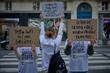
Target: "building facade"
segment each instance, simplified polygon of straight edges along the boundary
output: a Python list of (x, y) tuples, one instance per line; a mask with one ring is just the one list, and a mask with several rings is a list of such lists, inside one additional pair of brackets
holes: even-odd
[[(109, 36), (106, 36), (105, 30), (103, 29), (107, 29), (110, 30), (110, 24), (109, 25), (110, 20), (110, 1), (108, 0), (0, 0), (0, 19), (9, 18), (19, 18), (19, 24), (24, 25), (22, 24), (27, 24), (28, 20), (28, 19), (33, 18), (39, 18), (40, 12), (41, 14), (40, 7), (40, 3), (46, 1), (46, 2), (57, 1), (64, 2), (64, 6), (65, 12), (64, 10), (65, 15), (65, 19), (97, 19), (98, 23), (97, 22), (98, 26), (98, 44), (104, 45), (103, 44), (108, 41), (109, 41), (110, 38), (110, 34), (108, 30), (108, 34)], [(106, 24), (109, 24), (108, 26), (109, 28), (104, 28)], [(106, 23), (107, 22), (109, 23)]]

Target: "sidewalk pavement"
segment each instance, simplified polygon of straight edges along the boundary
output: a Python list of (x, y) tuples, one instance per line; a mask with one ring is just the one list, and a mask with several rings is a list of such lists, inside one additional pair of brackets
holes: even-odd
[(99, 53), (100, 53), (109, 58), (110, 58), (110, 46), (101, 46), (103, 47), (99, 46), (101, 47), (95, 47), (94, 50)]
[(4, 50), (0, 49), (0, 58), (1, 58), (5, 55), (6, 55), (11, 51), (13, 50)]
[(109, 58), (110, 58), (110, 53), (103, 53), (103, 55)]

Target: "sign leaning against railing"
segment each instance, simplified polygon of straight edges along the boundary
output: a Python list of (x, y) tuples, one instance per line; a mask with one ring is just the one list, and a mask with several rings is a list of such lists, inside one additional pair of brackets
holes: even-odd
[(67, 20), (67, 24), (68, 34), (68, 38), (71, 40), (84, 40), (91, 41), (95, 43), (96, 43), (97, 39), (97, 19), (86, 19), (88, 20), (84, 19), (85, 20), (81, 19), (83, 20), (79, 19), (69, 19), (71, 20)]
[(40, 9), (42, 13), (44, 19), (45, 18), (59, 18), (64, 17), (64, 3), (62, 2), (42, 2), (40, 5)]

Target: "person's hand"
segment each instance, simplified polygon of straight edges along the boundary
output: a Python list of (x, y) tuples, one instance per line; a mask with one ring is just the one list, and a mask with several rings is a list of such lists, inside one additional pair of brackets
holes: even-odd
[(13, 44), (12, 48), (13, 46), (13, 50), (15, 50), (16, 52), (17, 46), (16, 44)]
[(33, 43), (32, 45), (32, 51), (35, 51), (35, 47), (36, 47)]
[(35, 54), (35, 45), (32, 44), (32, 45), (31, 49), (33, 54)]
[(37, 58), (37, 55), (35, 49), (36, 49), (36, 45), (34, 44), (32, 44), (31, 51), (32, 49), (32, 54), (34, 58)]
[(67, 40), (67, 44), (70, 44), (71, 45), (73, 41), (69, 39)]

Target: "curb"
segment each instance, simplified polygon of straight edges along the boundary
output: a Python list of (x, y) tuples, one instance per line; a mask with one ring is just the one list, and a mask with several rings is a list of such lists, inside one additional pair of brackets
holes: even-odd
[(110, 59), (110, 55), (107, 55), (106, 53), (98, 52), (100, 53), (104, 56)]
[(110, 45), (97, 45), (99, 46), (94, 46), (94, 48), (110, 48)]

